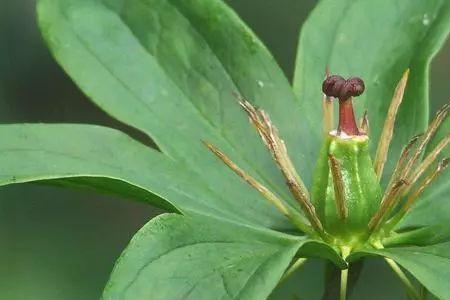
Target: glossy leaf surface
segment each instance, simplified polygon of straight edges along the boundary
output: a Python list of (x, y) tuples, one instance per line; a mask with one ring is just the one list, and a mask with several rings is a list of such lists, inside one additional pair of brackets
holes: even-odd
[(118, 261), (104, 293), (103, 299), (264, 299), (268, 297), (292, 259), (302, 246), (319, 245), (303, 237), (296, 237), (265, 230), (254, 229), (212, 219), (183, 217), (179, 215), (166, 214), (153, 219), (138, 232)]
[[(92, 187), (100, 190), (151, 203), (170, 210), (178, 208), (181, 212), (211, 215), (244, 223), (262, 224), (268, 226), (274, 225), (273, 220), (279, 220), (282, 225), (285, 221), (284, 217), (276, 211), (270, 216), (272, 207), (262, 198), (254, 203), (244, 196), (238, 201), (228, 198), (228, 201), (214, 201), (221, 197), (210, 188), (183, 164), (175, 162), (164, 155), (135, 141), (126, 135), (116, 130), (98, 126), (69, 124), (61, 125), (24, 125), (0, 125), (0, 162), (3, 170), (0, 175), (0, 185), (34, 181), (52, 181), (52, 183), (81, 187)], [(244, 205), (253, 209), (242, 209)]]
[[(128, 0), (122, 1), (76, 0), (40, 0), (38, 8), (40, 24), (44, 36), (55, 57), (80, 88), (98, 105), (107, 112), (121, 121), (137, 128), (151, 136), (163, 152), (177, 161), (182, 161), (221, 194), (226, 194), (231, 198), (246, 197), (256, 199), (255, 194), (212, 156), (208, 154), (201, 141), (206, 140), (218, 146), (242, 167), (286, 199), (290, 199), (281, 177), (262, 143), (237, 103), (235, 92), (240, 94), (267, 110), (279, 128), (297, 164), (303, 173), (310, 174), (312, 166), (308, 129), (303, 122), (292, 91), (287, 81), (269, 53), (252, 33), (222, 1), (200, 0), (179, 1), (157, 0)], [(224, 181), (234, 185), (233, 189), (226, 187)]]

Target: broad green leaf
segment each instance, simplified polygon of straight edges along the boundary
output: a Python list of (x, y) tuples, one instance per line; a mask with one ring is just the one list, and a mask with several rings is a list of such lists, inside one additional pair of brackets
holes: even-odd
[[(0, 185), (34, 181), (42, 181), (79, 187), (89, 187), (135, 199), (142, 200), (173, 211), (175, 208), (184, 213), (210, 215), (248, 224), (257, 224), (270, 227), (279, 227), (287, 226), (283, 216), (262, 198), (255, 200), (244, 196), (237, 199), (219, 195), (185, 165), (174, 161), (162, 154), (135, 141), (126, 135), (116, 130), (98, 126), (69, 124), (63, 125), (24, 125), (0, 125), (0, 164), (2, 168), (0, 175)], [(224, 183), (230, 190), (234, 187)]]
[(299, 249), (311, 243), (319, 244), (304, 237), (295, 237), (271, 231), (242, 226), (207, 218), (194, 218), (171, 214), (166, 214), (158, 217), (146, 224), (135, 236), (117, 262), (103, 295), (103, 299), (238, 299), (266, 299), (274, 288)]
[(194, 172), (200, 175), (209, 187), (235, 201), (244, 197), (251, 203), (259, 201), (259, 196), (254, 192), (206, 150), (200, 140), (206, 140), (216, 145), (239, 165), (285, 199), (292, 201), (280, 175), (265, 147), (241, 110), (233, 93), (239, 93), (267, 110), (279, 128), (297, 165), (303, 174), (310, 174), (312, 169), (311, 150), (308, 127), (303, 122), (291, 88), (270, 54), (252, 33), (222, 1), (202, 0), (40, 0), (38, 6), (39, 22), (43, 35), (56, 59), (75, 82), (97, 105), (116, 118), (150, 135), (164, 153), (176, 160), (184, 163)]
[[(309, 122), (313, 124), (320, 113), (320, 106), (315, 104), (321, 100), (321, 91), (316, 87), (321, 85), (327, 65), (331, 72), (347, 76), (361, 76), (366, 82), (366, 93), (354, 100), (359, 116), (367, 108), (370, 121), (370, 132), (373, 152), (375, 150), (394, 89), (402, 74), (409, 67), (411, 71), (407, 91), (396, 122), (393, 142), (390, 149), (389, 161), (385, 169), (385, 175), (389, 175), (401, 148), (412, 136), (426, 128), (428, 120), (428, 77), (430, 60), (444, 43), (450, 29), (450, 3), (445, 0), (423, 0), (400, 1), (382, 0), (378, 1), (366, 0), (355, 1), (351, 0), (325, 0), (320, 2), (302, 28), (300, 39), (294, 83), (294, 87), (305, 115), (311, 116)], [(320, 126), (316, 126), (313, 136), (320, 137)], [(313, 143), (317, 148), (319, 143), (318, 138)]]
[(381, 255), (392, 259), (402, 266), (418, 279), (428, 290), (440, 299), (446, 300), (450, 299), (450, 242), (446, 242), (444, 243), (422, 247), (408, 247), (388, 248), (381, 250), (365, 250), (365, 254), (372, 254)]

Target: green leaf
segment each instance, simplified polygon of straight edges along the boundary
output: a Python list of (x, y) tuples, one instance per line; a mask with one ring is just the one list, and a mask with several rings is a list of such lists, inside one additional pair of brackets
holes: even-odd
[(228, 155), (242, 168), (260, 180), (268, 187), (285, 199), (293, 201), (280, 174), (256, 132), (239, 106), (233, 93), (238, 92), (267, 110), (278, 127), (302, 173), (310, 174), (312, 169), (311, 150), (308, 127), (301, 123), (300, 111), (291, 88), (270, 54), (252, 33), (222, 1), (200, 0), (40, 0), (38, 6), (39, 22), (43, 35), (56, 59), (75, 82), (97, 105), (116, 118), (150, 135), (163, 152), (175, 160), (185, 163), (191, 170), (201, 176), (208, 186), (231, 199), (247, 198), (249, 202), (258, 202), (260, 197), (204, 148), (200, 140), (206, 140), (217, 146)]
[(245, 197), (234, 199), (218, 194), (216, 190), (212, 189), (185, 165), (174, 161), (162, 154), (135, 141), (126, 135), (116, 130), (98, 126), (69, 124), (63, 125), (0, 125), (0, 164), (2, 168), (0, 175), (0, 185), (34, 181), (42, 181), (79, 187), (92, 187), (105, 192), (114, 193), (130, 198), (148, 202), (171, 211), (179, 210), (185, 213), (210, 215), (248, 224), (256, 224), (271, 227), (278, 227), (286, 225), (286, 219), (262, 198), (256, 200)]
[(311, 243), (318, 245), (322, 243), (311, 241), (304, 237), (295, 237), (271, 231), (252, 228), (202, 217), (193, 218), (172, 214), (166, 214), (158, 217), (146, 224), (135, 236), (116, 264), (103, 296), (104, 299), (244, 299), (263, 299), (267, 298), (300, 248)]
[[(357, 1), (349, 0), (325, 0), (320, 2), (302, 28), (299, 45), (294, 87), (305, 115), (311, 116), (309, 122), (313, 124), (320, 112), (321, 107), (317, 104), (323, 96), (318, 88), (323, 80), (326, 66), (331, 72), (348, 76), (360, 76), (365, 80), (366, 92), (354, 101), (359, 117), (366, 108), (369, 114), (370, 123), (371, 147), (374, 153), (395, 87), (402, 74), (409, 67), (411, 71), (409, 81), (404, 100), (398, 115), (388, 163), (385, 169), (385, 178), (390, 175), (394, 163), (402, 146), (415, 134), (424, 131), (428, 122), (428, 77), (430, 61), (443, 44), (450, 29), (450, 3), (445, 0), (436, 0), (424, 1), (420, 0), (400, 1), (382, 0), (378, 1), (366, 0)], [(319, 147), (320, 127), (316, 126), (313, 136), (318, 136), (313, 145)]]
[(444, 243), (422, 247), (408, 247), (388, 248), (380, 250), (364, 250), (363, 252), (367, 254), (372, 254), (381, 255), (392, 259), (402, 266), (418, 279), (428, 290), (440, 299), (446, 300), (450, 299), (450, 284), (449, 280), (450, 276), (450, 242), (446, 242)]

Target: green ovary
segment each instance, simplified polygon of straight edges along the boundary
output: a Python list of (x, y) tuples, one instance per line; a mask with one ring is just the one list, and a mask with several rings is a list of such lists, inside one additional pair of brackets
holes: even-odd
[[(379, 207), (381, 200), (381, 188), (373, 167), (369, 152), (369, 140), (367, 136), (342, 137), (330, 134), (326, 138), (319, 155), (312, 190), (312, 200), (318, 215), (326, 231), (335, 238), (335, 243), (339, 245), (356, 245), (364, 242), (368, 237), (368, 223)], [(337, 208), (333, 178), (329, 163), (329, 156), (333, 156), (339, 163), (344, 189), (344, 202), (349, 214), (345, 218), (341, 217)]]

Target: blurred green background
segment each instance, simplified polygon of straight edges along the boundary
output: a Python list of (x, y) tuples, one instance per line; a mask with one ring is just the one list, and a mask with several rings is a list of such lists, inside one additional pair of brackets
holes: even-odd
[[(116, 259), (134, 233), (146, 222), (160, 211), (146, 205), (103, 195), (31, 184), (0, 188), (0, 299), (31, 299), (35, 300), (46, 299), (99, 299), (101, 292)], [(101, 124), (121, 129), (141, 140), (142, 135), (114, 121), (88, 101), (55, 63), (43, 43), (36, 25), (34, 0), (0, 0), (0, 123), (33, 122), (57, 123), (62, 122)], [(292, 77), (299, 27), (317, 1), (287, 0), (229, 0), (228, 2), (254, 30), (271, 50), (289, 78)], [(393, 275), (386, 272), (386, 266), (372, 259), (363, 270), (364, 280), (355, 292), (354, 299), (401, 299), (402, 292)], [(431, 88), (432, 110), (436, 110), (450, 95), (450, 43), (444, 48), (433, 63)], [(307, 282), (318, 270), (317, 265), (310, 264), (280, 291), (291, 298), (292, 291), (306, 285), (321, 286), (321, 282)], [(390, 298), (382, 297), (383, 293), (391, 290)], [(366, 287), (370, 287), (370, 294), (363, 295)], [(313, 295), (307, 294), (304, 298), (309, 300)]]

